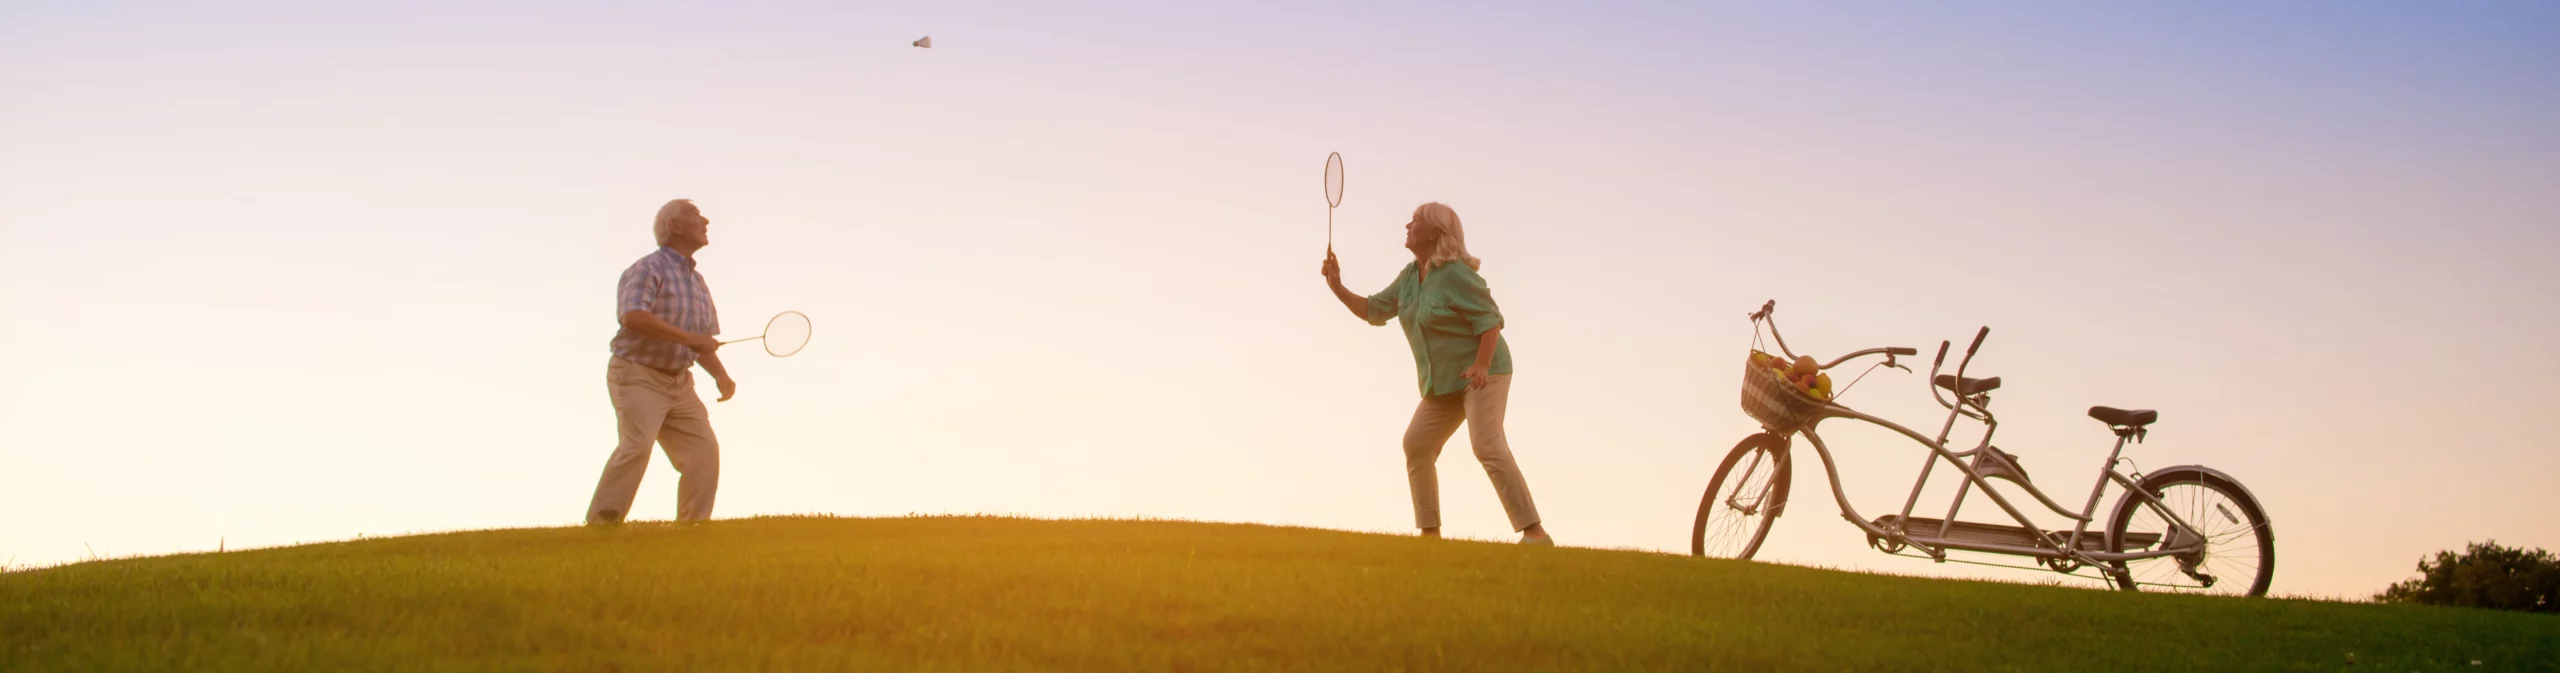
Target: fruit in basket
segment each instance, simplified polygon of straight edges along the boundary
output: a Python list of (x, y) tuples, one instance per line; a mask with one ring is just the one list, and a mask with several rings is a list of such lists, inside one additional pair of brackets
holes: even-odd
[(1791, 378), (1808, 378), (1819, 372), (1819, 365), (1809, 356), (1800, 356), (1795, 360), (1790, 374)]
[(1832, 383), (1830, 377), (1825, 373), (1819, 373), (1815, 375), (1814, 389), (1823, 399), (1828, 399), (1832, 392)]

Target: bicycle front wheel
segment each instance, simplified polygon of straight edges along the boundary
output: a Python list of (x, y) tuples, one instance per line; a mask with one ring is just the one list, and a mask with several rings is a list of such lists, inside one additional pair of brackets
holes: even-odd
[[(2119, 499), (2108, 528), (2110, 546), (2122, 553), (2190, 547), (2189, 553), (2112, 563), (2120, 589), (2254, 597), (2266, 595), (2275, 566), (2272, 526), (2259, 503), (2233, 479), (2215, 470), (2197, 466), (2179, 466), (2145, 476), (2136, 486), (2158, 502), (2128, 492)], [(2186, 523), (2187, 530), (2179, 531), (2178, 521)]]
[(1693, 525), (1692, 555), (1748, 560), (1756, 554), (1788, 497), (1791, 469), (1787, 456), (1788, 443), (1784, 438), (1761, 432), (1745, 438), (1734, 447), (1716, 471), (1703, 498)]

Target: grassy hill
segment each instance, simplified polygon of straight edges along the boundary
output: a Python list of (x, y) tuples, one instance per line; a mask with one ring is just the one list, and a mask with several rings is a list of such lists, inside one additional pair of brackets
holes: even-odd
[(2340, 669), (2404, 670), (2549, 670), (2560, 665), (2560, 618), (2474, 610), (2282, 600), (2222, 599), (1873, 575), (1622, 551), (1537, 548), (1266, 526), (1146, 521), (1044, 521), (985, 517), (862, 519), (783, 517), (672, 525), (484, 531), (86, 563), (0, 575), (0, 670), (1043, 670), (2192, 670)]

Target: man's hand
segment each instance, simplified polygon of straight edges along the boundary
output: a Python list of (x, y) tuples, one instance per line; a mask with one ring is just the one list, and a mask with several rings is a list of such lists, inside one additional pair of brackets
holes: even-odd
[(699, 355), (715, 354), (722, 344), (714, 337), (707, 335), (693, 335), (692, 341), (685, 344)]
[(1337, 259), (1329, 248), (1319, 273), (1326, 278), (1330, 287), (1341, 287), (1341, 273)]
[(716, 386), (721, 394), (714, 402), (724, 402), (734, 396), (736, 385), (735, 381), (731, 378), (726, 376), (715, 377)]

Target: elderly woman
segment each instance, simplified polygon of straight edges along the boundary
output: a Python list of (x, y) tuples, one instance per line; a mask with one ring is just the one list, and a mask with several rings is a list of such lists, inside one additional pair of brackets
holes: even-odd
[(1416, 362), (1421, 399), (1402, 442), (1417, 525), (1425, 536), (1438, 537), (1440, 527), (1436, 464), (1442, 448), (1462, 421), (1468, 426), (1474, 454), (1483, 465), (1514, 529), (1523, 533), (1522, 544), (1553, 545), (1543, 526), (1524, 478), (1513, 459), (1502, 427), (1513, 365), (1501, 332), (1505, 322), (1479, 272), (1481, 261), (1467, 252), (1460, 219), (1451, 207), (1435, 202), (1418, 207), (1406, 226), (1405, 246), (1415, 257), (1383, 292), (1364, 297), (1343, 287), (1338, 260), (1329, 250), (1321, 271), (1333, 293), (1353, 315), (1381, 327), (1389, 318), (1398, 318)]

